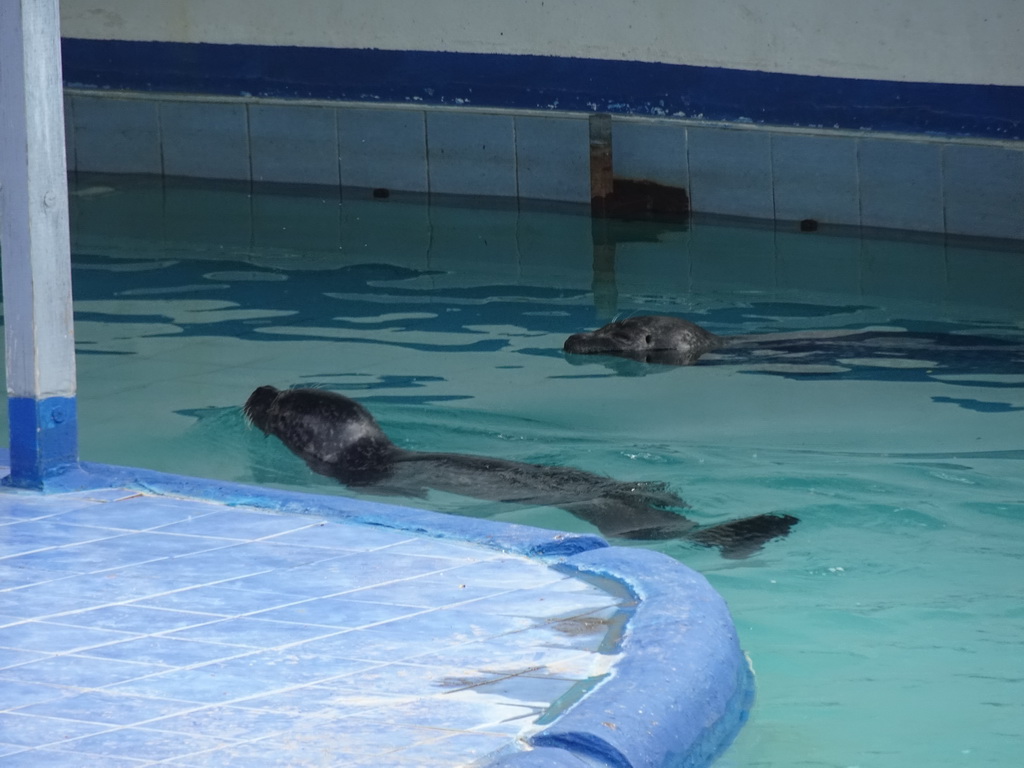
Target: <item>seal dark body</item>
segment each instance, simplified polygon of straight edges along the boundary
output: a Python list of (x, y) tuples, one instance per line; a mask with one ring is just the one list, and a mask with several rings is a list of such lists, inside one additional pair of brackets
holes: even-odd
[(545, 466), (465, 454), (407, 451), (393, 444), (362, 405), (342, 395), (318, 389), (281, 390), (264, 385), (253, 392), (243, 408), (248, 419), (265, 434), (277, 437), (315, 472), (333, 478), (346, 485), (383, 494), (422, 497), (431, 489), (493, 501), (559, 507), (595, 526), (604, 536), (645, 540), (684, 537), (702, 545), (718, 547), (725, 557), (745, 557), (759, 550), (767, 540), (786, 535), (797, 519), (788, 515), (764, 514), (703, 528), (675, 511), (688, 505), (661, 483), (625, 483), (570, 467)]

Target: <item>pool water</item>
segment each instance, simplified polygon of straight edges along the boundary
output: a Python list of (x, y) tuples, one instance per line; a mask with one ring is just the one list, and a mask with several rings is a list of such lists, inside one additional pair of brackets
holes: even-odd
[[(801, 518), (791, 534), (747, 560), (728, 560), (683, 540), (614, 543), (657, 548), (704, 572), (728, 601), (757, 674), (758, 698), (751, 720), (718, 765), (730, 768), (814, 766), (880, 768), (1017, 765), (1024, 731), (1024, 252), (1002, 245), (761, 228), (717, 221), (596, 225), (579, 213), (355, 195), (343, 202), (310, 191), (258, 192), (227, 186), (89, 177), (76, 180), (72, 212), (81, 455), (90, 460), (323, 493), (349, 493), (243, 422), (240, 407), (256, 385), (324, 387), (364, 402), (394, 441), (410, 449), (472, 453), (545, 464), (566, 464), (624, 480), (665, 481), (692, 505), (686, 514), (704, 524), (775, 510)], [(682, 315), (719, 334), (811, 332), (807, 343), (707, 355), (693, 367), (662, 366), (604, 357), (570, 359), (560, 351), (566, 335), (637, 313)], [(559, 508), (525, 508), (430, 492), (424, 497), (362, 497), (557, 529), (588, 531), (590, 526)], [(812, 332), (872, 328), (848, 343), (825, 343)]]

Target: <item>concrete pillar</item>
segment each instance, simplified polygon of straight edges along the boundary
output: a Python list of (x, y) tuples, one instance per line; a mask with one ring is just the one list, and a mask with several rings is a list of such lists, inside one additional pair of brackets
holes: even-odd
[(51, 480), (78, 466), (76, 393), (66, 167), (58, 0), (0, 0), (0, 247), (2, 266), (8, 400), (11, 438), (11, 475), (4, 482), (19, 487), (45, 489)]

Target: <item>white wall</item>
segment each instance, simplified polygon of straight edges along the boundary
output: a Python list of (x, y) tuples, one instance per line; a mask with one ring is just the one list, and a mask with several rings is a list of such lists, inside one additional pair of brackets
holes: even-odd
[(698, 65), (799, 74), (920, 82), (1024, 85), (1024, 0), (667, 0), (278, 0), (61, 0), (63, 32), (66, 37), (438, 51), (550, 55)]

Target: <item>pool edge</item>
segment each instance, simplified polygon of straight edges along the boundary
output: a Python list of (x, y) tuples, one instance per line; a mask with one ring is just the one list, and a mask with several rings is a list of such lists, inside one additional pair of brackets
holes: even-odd
[[(610, 675), (546, 726), (517, 744), (521, 749), (492, 755), (486, 768), (638, 767), (663, 768), (701, 768), (709, 765), (732, 742), (747, 718), (754, 699), (753, 673), (739, 642), (726, 602), (699, 573), (668, 556), (651, 550), (611, 546), (600, 536), (556, 531), (336, 496), (322, 496), (184, 476), (136, 468), (84, 462), (49, 482), (46, 493), (69, 493), (108, 488), (123, 488), (157, 495), (186, 497), (285, 513), (314, 515), (366, 525), (387, 527), (433, 537), (468, 542), (539, 560), (566, 573), (613, 579), (635, 596), (637, 605), (617, 649), (620, 655)], [(7, 450), (0, 450), (0, 464), (7, 459)], [(670, 691), (665, 679), (675, 681)]]

